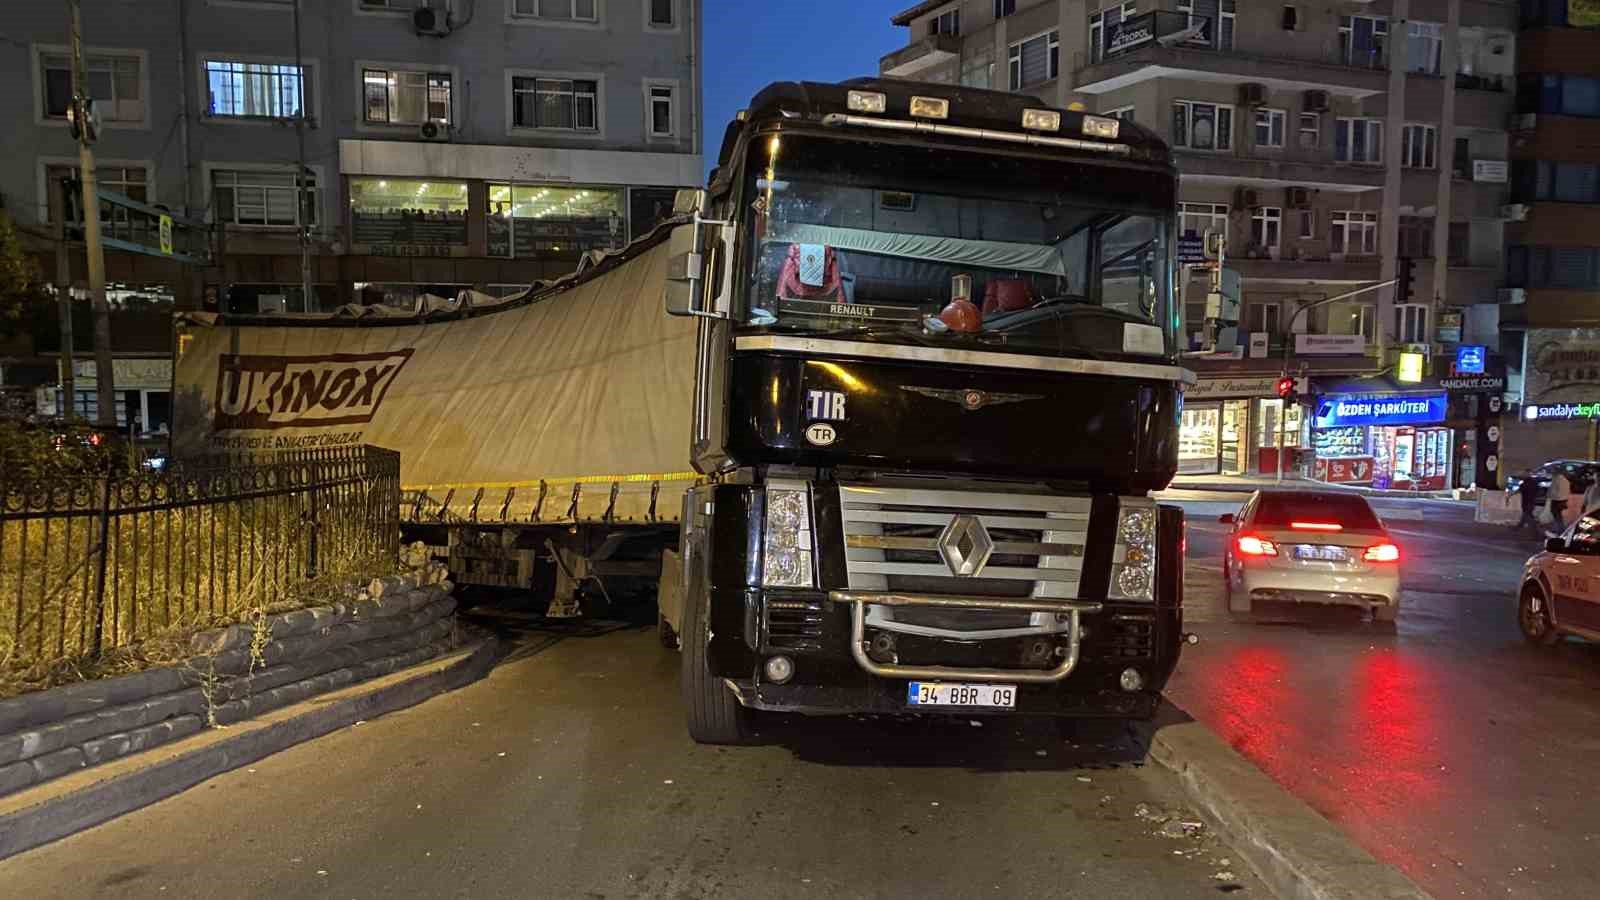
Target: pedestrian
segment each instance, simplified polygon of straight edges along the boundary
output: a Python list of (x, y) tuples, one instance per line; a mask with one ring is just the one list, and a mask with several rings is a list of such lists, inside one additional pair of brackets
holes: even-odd
[(1548, 536), (1557, 537), (1567, 528), (1566, 511), (1571, 499), (1572, 483), (1564, 468), (1557, 468), (1552, 478), (1548, 492), (1549, 509), (1552, 520), (1552, 531)]
[(1521, 505), (1522, 515), (1517, 527), (1519, 531), (1526, 528), (1530, 528), (1537, 533), (1541, 529), (1537, 516), (1538, 505), (1536, 480), (1531, 477), (1524, 477), (1517, 488)]

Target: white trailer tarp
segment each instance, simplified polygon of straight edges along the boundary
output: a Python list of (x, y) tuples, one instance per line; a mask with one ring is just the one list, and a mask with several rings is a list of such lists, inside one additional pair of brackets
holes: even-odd
[(695, 478), (689, 463), (696, 327), (692, 319), (667, 316), (661, 302), (668, 250), (664, 241), (585, 281), (498, 311), (441, 321), (272, 325), (192, 324), (181, 343), (175, 409), (178, 454), (288, 450), (367, 444), (400, 450), (403, 487), (420, 518), (532, 521), (615, 520), (676, 519), (683, 488)]

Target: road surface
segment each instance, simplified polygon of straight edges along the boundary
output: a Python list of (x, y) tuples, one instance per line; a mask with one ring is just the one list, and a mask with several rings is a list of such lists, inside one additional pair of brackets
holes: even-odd
[[(0, 864), (5, 897), (293, 897), (862, 898), (939, 897), (1056, 898), (1270, 896), (1233, 853), (1209, 835), (1181, 837), (1185, 815), (1171, 776), (1110, 735), (1110, 748), (1081, 738), (1075, 748), (1046, 724), (991, 720), (979, 728), (964, 719), (924, 723), (833, 721), (803, 729), (777, 723), (766, 746), (732, 749), (695, 746), (685, 736), (677, 694), (677, 656), (661, 649), (652, 630), (554, 642), (530, 634), (486, 680), (421, 706), (338, 732), (211, 781), (172, 799)], [(1160, 824), (1137, 815), (1140, 803), (1160, 813), (1179, 812), (1163, 837)]]
[(1471, 522), (1471, 507), (1461, 503), (1374, 499), (1403, 550), (1403, 604), (1397, 628), (1390, 634), (1345, 615), (1298, 616), (1277, 622), (1231, 623), (1222, 605), (1220, 564), (1225, 530), (1215, 516), (1235, 508), (1242, 495), (1170, 492), (1189, 511), (1186, 623), (1202, 640), (1186, 651), (1168, 696), (1381, 858), (1398, 866), (1436, 897), (1591, 898), (1600, 888), (1600, 812), (1592, 787), (1600, 760), (1600, 647), (1570, 641), (1555, 649), (1526, 646), (1516, 625), (1515, 601), (1521, 565), (1540, 543)]

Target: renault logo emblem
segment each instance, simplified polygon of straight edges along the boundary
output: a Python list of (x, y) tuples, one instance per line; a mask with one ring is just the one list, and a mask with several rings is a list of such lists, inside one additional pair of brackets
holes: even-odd
[(943, 531), (937, 541), (939, 553), (952, 574), (958, 577), (973, 577), (981, 572), (994, 548), (993, 542), (986, 528), (976, 516), (964, 514), (953, 518)]

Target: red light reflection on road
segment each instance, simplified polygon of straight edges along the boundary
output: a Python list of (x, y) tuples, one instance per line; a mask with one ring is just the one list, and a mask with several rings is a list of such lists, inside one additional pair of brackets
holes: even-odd
[(1419, 658), (1388, 647), (1364, 653), (1353, 672), (1354, 706), (1351, 711), (1353, 718), (1342, 731), (1350, 744), (1347, 758), (1356, 760), (1350, 791), (1365, 795), (1362, 805), (1376, 811), (1383, 807), (1434, 799), (1440, 791), (1441, 768), (1434, 711), (1440, 701), (1434, 689), (1436, 680)]
[(1228, 677), (1223, 679), (1215, 708), (1220, 717), (1216, 728), (1225, 741), (1272, 772), (1277, 771), (1287, 731), (1283, 716), (1297, 706), (1284, 680), (1287, 663), (1285, 655), (1275, 648), (1259, 646), (1237, 647), (1223, 664)]

